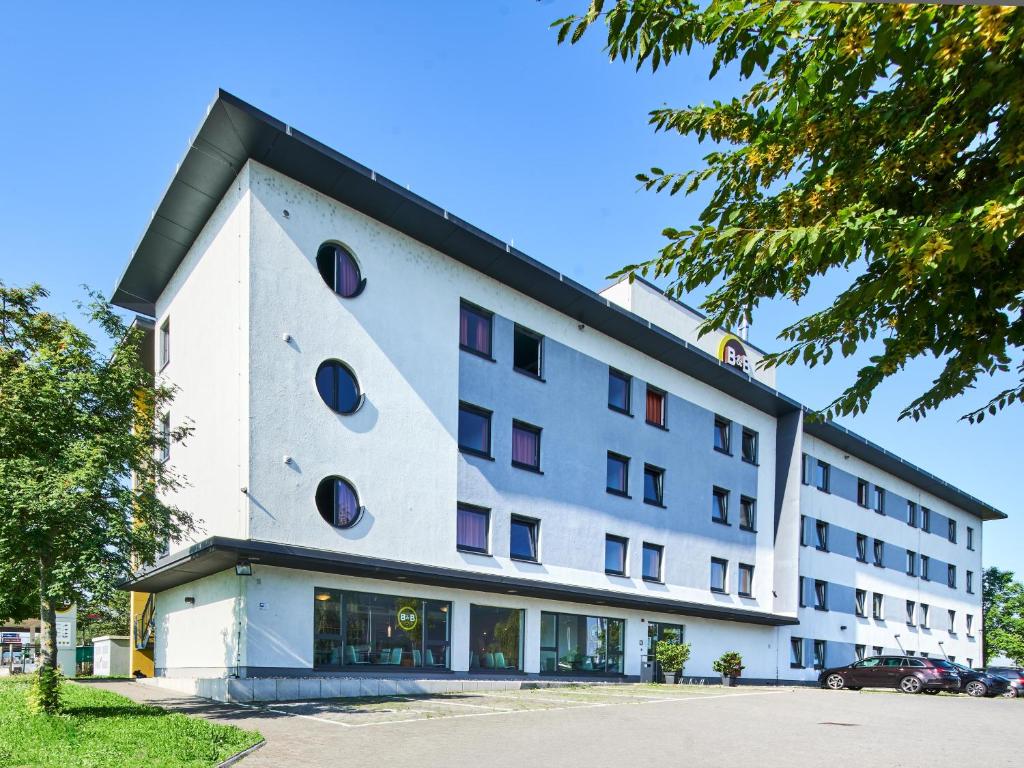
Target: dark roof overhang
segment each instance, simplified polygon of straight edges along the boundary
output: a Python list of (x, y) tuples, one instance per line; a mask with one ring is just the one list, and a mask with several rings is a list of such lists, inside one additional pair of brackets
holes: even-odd
[(677, 600), (654, 595), (549, 582), (533, 579), (411, 563), (268, 542), (212, 537), (161, 560), (153, 567), (139, 573), (120, 587), (134, 591), (159, 592), (233, 568), (241, 560), (248, 560), (252, 564), (392, 581), (494, 593), (511, 594), (590, 605), (640, 610), (762, 625), (779, 626), (799, 623), (795, 616)]
[[(601, 333), (630, 346), (738, 400), (776, 417), (802, 409), (801, 404), (663, 329), (613, 303), (589, 289), (390, 180), (220, 89), (113, 292), (113, 304), (152, 317), (157, 299), (246, 161), (252, 159), (395, 229)], [(831, 422), (806, 427), (808, 432), (890, 472), (985, 520), (1006, 518), (1005, 514)]]

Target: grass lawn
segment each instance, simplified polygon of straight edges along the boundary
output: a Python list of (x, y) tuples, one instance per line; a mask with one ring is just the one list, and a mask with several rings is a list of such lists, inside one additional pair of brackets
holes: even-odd
[(34, 716), (28, 713), (25, 704), (27, 680), (0, 680), (0, 767), (11, 768), (26, 766), (45, 768), (137, 768), (143, 766), (165, 768), (212, 766), (261, 740), (260, 734), (136, 703), (117, 694), (83, 685), (65, 683), (62, 689), (64, 712), (56, 716)]

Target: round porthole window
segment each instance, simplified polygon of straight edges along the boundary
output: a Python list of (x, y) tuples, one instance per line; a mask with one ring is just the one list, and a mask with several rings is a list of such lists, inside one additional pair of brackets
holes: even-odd
[(350, 414), (358, 410), (362, 403), (363, 398), (358, 383), (353, 372), (344, 364), (337, 360), (327, 360), (320, 365), (316, 374), (316, 385), (319, 393), (324, 402), (333, 410), (341, 414)]
[(355, 525), (361, 517), (362, 512), (356, 492), (349, 482), (339, 476), (332, 476), (324, 479), (319, 483), (316, 493), (316, 504), (321, 517), (332, 526), (340, 528), (349, 528)]
[(319, 272), (327, 285), (336, 293), (343, 298), (352, 298), (359, 295), (365, 286), (365, 280), (361, 275), (360, 269), (353, 255), (343, 246), (333, 243), (326, 243), (318, 249), (316, 260)]

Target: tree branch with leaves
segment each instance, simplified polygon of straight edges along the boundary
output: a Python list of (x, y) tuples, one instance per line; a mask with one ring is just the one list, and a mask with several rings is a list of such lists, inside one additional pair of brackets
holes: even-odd
[(780, 332), (785, 349), (765, 356), (764, 365), (828, 363), (836, 353), (849, 358), (868, 345), (873, 353), (842, 393), (821, 411), (825, 418), (864, 412), (876, 387), (919, 357), (942, 360), (942, 372), (899, 415), (916, 419), (977, 386), (980, 378), (1010, 372), (1021, 379), (963, 417), (977, 422), (1024, 397), (1024, 316), (1024, 8), (922, 4), (775, 2), (767, 0), (622, 0), (612, 3), (594, 0), (585, 14), (557, 20), (558, 42), (578, 43), (592, 26), (604, 22), (609, 57), (654, 71), (699, 48), (711, 51), (710, 78), (736, 77), (747, 89), (736, 98), (681, 108), (664, 107), (649, 113), (652, 127), (713, 145), (700, 167), (675, 172), (654, 168), (637, 176), (644, 188), (672, 195), (706, 193), (709, 199), (695, 222), (663, 230), (668, 242), (653, 259), (625, 266), (617, 275), (664, 277), (673, 296), (715, 285), (701, 305), (708, 316), (701, 333), (736, 326), (764, 301), (780, 298), (799, 304), (816, 280), (839, 270), (854, 278), (828, 308), (807, 314)]

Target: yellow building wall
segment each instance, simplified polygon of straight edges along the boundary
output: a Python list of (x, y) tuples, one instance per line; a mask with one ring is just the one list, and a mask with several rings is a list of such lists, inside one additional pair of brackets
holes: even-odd
[(141, 613), (144, 608), (149, 597), (149, 593), (137, 592), (130, 592), (130, 612), (132, 619), (130, 626), (131, 648), (131, 662), (130, 671), (133, 673), (137, 671), (148, 677), (155, 677), (155, 672), (152, 641), (149, 647), (141, 650), (136, 648), (135, 629), (135, 617)]

